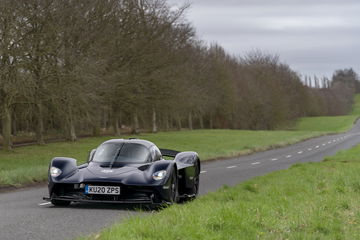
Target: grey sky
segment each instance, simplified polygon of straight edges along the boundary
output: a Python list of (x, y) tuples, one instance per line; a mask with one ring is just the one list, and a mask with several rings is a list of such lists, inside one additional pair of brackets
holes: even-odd
[[(330, 77), (335, 69), (352, 67), (360, 74), (360, 64), (358, 60), (360, 56), (360, 0), (354, 0), (250, 0), (192, 0), (191, 7), (187, 13), (187, 18), (196, 28), (199, 38), (209, 43), (217, 42), (231, 54), (240, 55), (255, 49), (260, 49), (267, 53), (279, 55), (282, 61), (290, 65), (293, 69), (302, 74), (325, 76)], [(170, 4), (182, 4), (187, 0), (170, 0)]]

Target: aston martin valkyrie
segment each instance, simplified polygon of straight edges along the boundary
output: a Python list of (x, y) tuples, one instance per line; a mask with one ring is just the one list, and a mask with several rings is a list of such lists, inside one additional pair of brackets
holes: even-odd
[[(160, 149), (153, 143), (145, 140), (135, 139), (115, 139), (104, 142), (90, 152), (87, 163), (77, 166), (76, 159), (64, 157), (56, 157), (51, 160), (49, 168), (48, 179), (48, 184), (49, 196), (43, 199), (50, 201), (53, 205), (62, 206), (68, 205), (72, 202), (118, 203), (165, 204), (170, 204), (178, 202), (180, 200), (192, 199), (197, 196), (199, 188), (200, 162), (197, 152), (181, 152), (165, 149)], [(172, 159), (165, 161), (165, 157)]]

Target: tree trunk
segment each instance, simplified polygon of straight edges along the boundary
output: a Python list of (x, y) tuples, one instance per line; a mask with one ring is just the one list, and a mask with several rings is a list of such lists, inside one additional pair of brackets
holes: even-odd
[(8, 106), (4, 106), (2, 120), (2, 127), (3, 145), (3, 149), (6, 151), (10, 151), (12, 148), (11, 129), (11, 111), (9, 107)]
[(113, 121), (114, 134), (115, 136), (119, 136), (121, 135), (119, 123), (119, 117), (118, 113), (115, 112), (114, 114)]
[(25, 125), (26, 132), (30, 132), (32, 130), (30, 126), (30, 121), (24, 121), (26, 122)]
[(202, 114), (199, 114), (199, 120), (200, 128), (203, 129), (204, 129), (204, 123)]
[(165, 125), (165, 131), (169, 131), (170, 130), (169, 115), (167, 114), (165, 114), (165, 119), (164, 117)]
[(193, 123), (192, 114), (190, 110), (188, 117), (188, 124), (189, 130), (193, 130)]
[(231, 116), (231, 129), (236, 129), (237, 125), (237, 122), (236, 124), (234, 113), (232, 113)]
[(42, 103), (38, 103), (36, 106), (38, 111), (37, 112), (37, 121), (36, 136), (37, 142), (39, 145), (43, 145), (45, 144), (44, 137), (44, 131), (43, 114), (43, 107)]
[(75, 141), (77, 140), (75, 128), (73, 118), (70, 122), (70, 141), (74, 142)]
[(101, 114), (98, 112), (94, 113), (90, 113), (88, 110), (86, 113), (87, 118), (87, 122), (88, 122), (87, 126), (85, 126), (85, 130), (86, 129), (90, 128), (92, 131), (92, 136), (99, 136), (101, 131), (100, 127), (101, 123)]
[(69, 105), (69, 110), (67, 114), (68, 114), (67, 124), (66, 131), (67, 131), (66, 138), (69, 141), (73, 142), (77, 140), (75, 128), (74, 123), (72, 108)]
[(213, 123), (212, 114), (210, 114), (209, 121), (209, 128), (212, 129), (213, 129)]
[(152, 109), (152, 133), (156, 133), (157, 132), (157, 128), (156, 115), (156, 111), (154, 106)]
[(134, 120), (133, 127), (133, 133), (135, 134), (139, 134), (139, 123), (137, 110), (134, 111), (133, 122)]
[(17, 136), (17, 122), (16, 117), (14, 114), (12, 117), (12, 134), (13, 136)]
[(107, 113), (105, 109), (103, 109), (102, 114), (103, 112), (102, 117), (102, 127), (103, 129), (107, 129), (107, 125), (108, 119)]
[(96, 137), (96, 136), (100, 136), (100, 127), (96, 124), (92, 126), (92, 135)]
[(178, 114), (176, 119), (178, 131), (179, 130), (183, 129), (182, 128), (182, 124), (180, 115)]

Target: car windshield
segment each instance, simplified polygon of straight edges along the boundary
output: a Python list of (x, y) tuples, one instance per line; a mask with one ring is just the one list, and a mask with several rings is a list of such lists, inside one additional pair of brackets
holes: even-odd
[(144, 146), (140, 144), (132, 143), (105, 143), (98, 147), (94, 156), (94, 162), (115, 164), (118, 163), (144, 163), (148, 161), (150, 156), (149, 150)]

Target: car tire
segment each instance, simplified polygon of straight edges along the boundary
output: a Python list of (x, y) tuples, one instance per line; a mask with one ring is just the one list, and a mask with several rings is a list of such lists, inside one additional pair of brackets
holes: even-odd
[(194, 183), (192, 191), (193, 195), (192, 199), (196, 198), (198, 194), (199, 189), (200, 177), (200, 172), (199, 165), (200, 164), (196, 163), (195, 168), (195, 176), (193, 180), (194, 180)]
[(174, 169), (173, 173), (171, 178), (172, 178), (170, 185), (170, 195), (169, 202), (170, 204), (174, 204), (178, 202), (179, 201), (178, 186), (178, 180), (176, 172), (176, 169)]
[(194, 200), (198, 195), (199, 188), (200, 176), (200, 170), (199, 165), (200, 164), (196, 163), (195, 168), (195, 175), (193, 180), (194, 182), (193, 187), (188, 189), (188, 193), (184, 198), (183, 196), (180, 200), (181, 203), (185, 203)]

